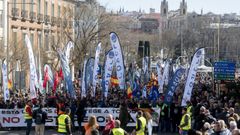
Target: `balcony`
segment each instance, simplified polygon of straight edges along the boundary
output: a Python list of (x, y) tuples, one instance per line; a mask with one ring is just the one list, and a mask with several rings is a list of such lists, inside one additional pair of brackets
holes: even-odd
[(49, 15), (45, 15), (44, 18), (44, 22), (45, 24), (49, 24), (50, 22), (50, 16)]
[(63, 19), (59, 18), (57, 20), (57, 26), (60, 27), (62, 22), (62, 20)]
[(38, 23), (42, 23), (43, 21), (43, 15), (42, 14), (38, 14), (37, 17), (37, 21)]
[(21, 13), (22, 21), (25, 21), (28, 17), (28, 11), (24, 10), (22, 10)]
[(17, 19), (19, 16), (19, 9), (17, 8), (12, 8), (12, 19)]
[(30, 12), (29, 17), (31, 22), (34, 22), (36, 18), (36, 13), (34, 12)]
[(68, 22), (65, 18), (63, 21), (63, 26), (65, 29), (68, 25)]
[(51, 18), (52, 26), (56, 25), (57, 21), (57, 18), (55, 17), (53, 17)]

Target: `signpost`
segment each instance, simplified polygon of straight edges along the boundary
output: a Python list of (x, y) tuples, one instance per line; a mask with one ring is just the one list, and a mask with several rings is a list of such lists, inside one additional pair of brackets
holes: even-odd
[(214, 65), (214, 76), (215, 80), (234, 80), (235, 78), (235, 63), (231, 62), (215, 62)]

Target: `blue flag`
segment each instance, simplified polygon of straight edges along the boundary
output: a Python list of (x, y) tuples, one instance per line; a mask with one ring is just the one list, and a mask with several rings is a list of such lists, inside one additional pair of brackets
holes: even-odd
[(180, 81), (182, 76), (185, 72), (185, 69), (181, 67), (182, 68), (177, 69), (177, 71), (175, 73), (168, 86), (168, 89), (166, 93), (165, 94), (164, 102), (169, 105), (171, 104), (173, 96), (178, 85)]
[(160, 96), (160, 94), (158, 90), (158, 87), (153, 85), (149, 94), (148, 98), (149, 100), (153, 100), (156, 101)]

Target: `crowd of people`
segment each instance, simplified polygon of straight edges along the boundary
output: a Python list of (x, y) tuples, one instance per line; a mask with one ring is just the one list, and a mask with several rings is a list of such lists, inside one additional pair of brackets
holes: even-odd
[[(222, 91), (218, 93), (210, 88), (211, 84), (207, 85), (200, 83), (195, 86), (193, 91), (191, 101), (188, 101), (186, 107), (181, 107), (181, 98), (183, 91), (183, 87), (181, 84), (174, 94), (172, 104), (170, 105), (164, 103), (164, 94), (161, 94), (157, 100), (150, 100), (144, 97), (133, 98), (129, 99), (126, 91), (119, 90), (118, 87), (111, 87), (109, 91), (108, 98), (103, 98), (100, 85), (97, 88), (96, 96), (93, 98), (89, 92), (86, 97), (82, 98), (79, 84), (75, 84), (76, 94), (77, 92), (77, 99), (69, 98), (69, 95), (63, 91), (58, 91), (54, 94), (47, 94), (43, 96), (39, 93), (38, 99), (28, 100), (28, 94), (23, 94), (19, 91), (11, 92), (11, 97), (9, 101), (4, 102), (3, 98), (0, 98), (0, 109), (9, 109), (24, 108), (25, 111), (24, 116), (26, 120), (27, 134), (29, 134), (31, 127), (33, 121), (36, 124), (35, 128), (35, 132), (44, 133), (44, 129), (47, 117), (47, 113), (44, 113), (42, 107), (52, 107), (57, 108), (58, 120), (58, 132), (61, 132), (70, 134), (74, 131), (78, 131), (85, 132), (86, 135), (93, 135), (98, 133), (116, 135), (116, 132), (120, 132), (124, 134), (132, 133), (139, 134), (135, 132), (131, 129), (142, 130), (140, 127), (144, 125), (144, 134), (150, 135), (154, 132), (159, 133), (179, 133), (185, 135), (185, 134), (222, 135), (240, 135), (240, 106), (239, 89), (230, 89), (227, 91)], [(88, 125), (78, 128), (74, 123), (74, 116), (77, 116), (77, 121), (80, 126), (83, 121), (86, 114), (85, 107), (97, 107), (101, 108), (105, 107), (120, 108), (120, 113), (118, 119), (114, 119), (112, 115), (108, 115), (106, 126), (103, 128), (98, 126), (95, 116), (89, 117)], [(160, 108), (159, 116), (157, 121), (158, 127), (152, 127), (153, 119), (150, 113), (140, 111), (142, 108)], [(132, 128), (126, 127), (131, 117), (128, 112), (129, 110), (133, 110), (139, 111), (138, 113), (138, 118), (144, 116), (142, 119), (137, 121), (136, 127)], [(41, 120), (38, 120), (39, 112), (41, 115)], [(60, 125), (64, 125), (64, 126), (62, 131)], [(33, 111), (33, 108), (38, 108)]]

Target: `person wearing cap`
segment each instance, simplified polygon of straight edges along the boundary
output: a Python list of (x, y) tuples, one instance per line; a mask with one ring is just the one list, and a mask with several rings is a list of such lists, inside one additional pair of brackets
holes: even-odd
[(27, 135), (29, 135), (31, 130), (33, 121), (32, 120), (32, 104), (31, 100), (28, 100), (25, 106), (24, 111), (24, 115), (25, 123), (27, 123), (26, 134)]
[(66, 113), (60, 115), (58, 118), (58, 133), (65, 135), (72, 135), (71, 124), (71, 119), (69, 115), (70, 115), (71, 111), (68, 107), (66, 110), (63, 108), (61, 108), (61, 112), (62, 111)]
[(120, 127), (121, 123), (119, 120), (115, 120), (115, 124), (114, 122), (115, 128), (112, 129), (110, 133), (110, 135), (128, 135), (128, 134), (125, 130)]
[(191, 116), (187, 113), (187, 109), (185, 106), (182, 110), (182, 114), (183, 114), (179, 127), (180, 130), (179, 131), (181, 135), (188, 135), (188, 132), (191, 128)]

